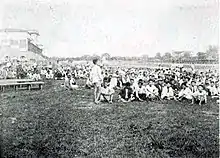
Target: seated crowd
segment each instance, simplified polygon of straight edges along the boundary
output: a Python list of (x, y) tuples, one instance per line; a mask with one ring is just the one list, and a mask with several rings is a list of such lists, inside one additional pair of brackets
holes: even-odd
[[(166, 68), (125, 68), (103, 67), (102, 65), (102, 77), (99, 101), (103, 100), (112, 103), (113, 101), (113, 96), (118, 96), (120, 101), (124, 102), (141, 101), (166, 100), (188, 101), (193, 104), (195, 103), (204, 104), (208, 102), (208, 98), (219, 98), (220, 91), (219, 82), (219, 76), (218, 72), (209, 70), (205, 72), (201, 72), (193, 70), (188, 71), (182, 67)], [(27, 78), (35, 80), (56, 79), (64, 79), (64, 87), (67, 89), (76, 89), (80, 86), (77, 85), (77, 79), (86, 79), (85, 88), (92, 88), (94, 85), (91, 79), (91, 73), (92, 65), (78, 65), (71, 68), (66, 66), (59, 66), (55, 68), (50, 65), (48, 66), (40, 66), (36, 64), (26, 66), (21, 64), (16, 65), (18, 66), (10, 65), (0, 68), (0, 79)]]
[(53, 72), (52, 67), (48, 66), (39, 66), (36, 64), (32, 64), (27, 65), (21, 64), (16, 64), (10, 63), (6, 65), (1, 67), (0, 70), (0, 79), (24, 79), (24, 78), (28, 79), (32, 79), (37, 81), (47, 79), (52, 79), (54, 75)]
[[(197, 103), (200, 105), (207, 103), (207, 98), (219, 98), (220, 91), (219, 84), (219, 76), (217, 71), (198, 72), (192, 71), (187, 71), (180, 67), (175, 67), (175, 68), (141, 69), (140, 68), (134, 69), (122, 69), (118, 68), (114, 72), (113, 68), (107, 68), (102, 71), (103, 79), (100, 92), (101, 93), (99, 101), (103, 100), (112, 103), (113, 99), (113, 95), (118, 96), (120, 101), (124, 102), (141, 101), (168, 100), (184, 101), (188, 102), (192, 104)], [(88, 76), (86, 84), (86, 87), (92, 87), (92, 82)]]
[(83, 67), (79, 67), (72, 69), (70, 67), (64, 66), (58, 66), (56, 65), (55, 67), (50, 64), (45, 66), (36, 64), (37, 63), (31, 64), (25, 64), (21, 63), (15, 64), (11, 62), (11, 64), (9, 61), (9, 63), (5, 65), (0, 67), (0, 79), (24, 79), (24, 78), (28, 79), (32, 79), (37, 81), (41, 80), (54, 79), (64, 79), (69, 70), (71, 69), (71, 71), (75, 78), (86, 78), (87, 75), (85, 69), (86, 71), (86, 68), (82, 66)]

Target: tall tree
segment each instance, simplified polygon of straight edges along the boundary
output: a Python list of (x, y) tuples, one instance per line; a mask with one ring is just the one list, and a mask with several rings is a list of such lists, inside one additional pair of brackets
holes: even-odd
[(157, 53), (156, 54), (155, 58), (161, 60), (161, 53), (159, 52)]
[(175, 51), (172, 53), (174, 61), (177, 62), (181, 62), (183, 58), (183, 55), (184, 51)]
[(163, 56), (163, 60), (167, 61), (171, 61), (172, 57), (171, 53), (170, 52), (166, 52)]
[(219, 58), (218, 50), (218, 46), (214, 46), (210, 45), (206, 51), (206, 53), (210, 56), (215, 60), (218, 60)]
[(190, 60), (190, 59), (192, 56), (191, 52), (187, 51), (184, 51), (183, 54), (183, 59), (186, 60)]
[(111, 57), (109, 53), (105, 53), (101, 55), (101, 58), (106, 58), (104, 59), (109, 60)]

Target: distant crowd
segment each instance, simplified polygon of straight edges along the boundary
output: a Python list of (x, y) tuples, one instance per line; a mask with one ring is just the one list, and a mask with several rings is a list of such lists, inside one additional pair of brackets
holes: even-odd
[(64, 66), (55, 64), (55, 67), (53, 63), (46, 64), (28, 63), (16, 62), (16, 64), (12, 62), (9, 62), (4, 65), (2, 67), (0, 63), (0, 79), (22, 79), (26, 78), (27, 79), (31, 79), (37, 81), (41, 80), (60, 79), (64, 79), (66, 75), (66, 73), (69, 73), (71, 69), (71, 71), (72, 76), (74, 72), (74, 78), (86, 78), (86, 74), (85, 66), (81, 65), (82, 66), (69, 67), (71, 66)]
[(65, 80), (63, 86), (67, 89), (74, 90), (81, 87), (77, 84), (79, 78), (86, 79), (85, 88), (94, 89), (94, 102), (97, 103), (104, 102), (113, 103), (115, 95), (121, 102), (145, 101), (164, 100), (169, 100), (186, 101), (192, 103), (192, 104), (197, 103), (200, 105), (208, 103), (208, 98), (218, 100), (220, 92), (219, 81), (219, 74), (217, 70), (198, 71), (192, 68), (191, 70), (185, 70), (184, 67), (178, 66), (171, 68), (158, 68), (154, 69), (148, 68), (122, 68), (118, 67), (116, 68), (103, 66), (99, 59), (93, 59), (93, 65), (80, 65), (72, 67), (66, 66), (58, 66), (55, 68), (50, 64), (46, 66), (40, 66), (36, 64), (26, 65), (19, 63), (15, 66), (11, 64), (1, 67), (0, 72), (0, 79), (26, 78), (36, 80), (59, 79)]

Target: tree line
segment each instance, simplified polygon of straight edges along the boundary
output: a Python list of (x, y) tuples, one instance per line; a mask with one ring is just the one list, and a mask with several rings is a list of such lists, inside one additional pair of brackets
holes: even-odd
[(129, 57), (121, 56), (112, 56), (108, 53), (104, 53), (100, 56), (95, 54), (93, 55), (84, 55), (79, 57), (65, 58), (59, 58), (53, 57), (53, 59), (60, 61), (78, 61), (85, 60), (90, 61), (95, 58), (103, 58), (107, 60), (113, 60), (132, 61), (139, 61), (156, 62), (183, 63), (205, 63), (203, 64), (212, 63), (217, 63), (219, 62), (219, 58), (218, 47), (216, 46), (209, 46), (207, 50), (204, 52), (197, 52), (197, 54), (193, 56), (193, 52), (187, 51), (179, 51), (167, 52), (162, 55), (160, 52), (156, 53), (154, 57), (150, 57), (146, 54), (147, 55)]

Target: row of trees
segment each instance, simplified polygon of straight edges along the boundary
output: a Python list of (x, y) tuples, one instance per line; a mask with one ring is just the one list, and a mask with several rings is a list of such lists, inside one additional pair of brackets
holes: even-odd
[(139, 61), (158, 62), (164, 62), (183, 63), (218, 63), (219, 59), (218, 48), (217, 46), (209, 46), (209, 48), (204, 52), (199, 52), (194, 56), (193, 57), (193, 53), (188, 51), (173, 51), (172, 53), (168, 52), (162, 55), (158, 51), (154, 57), (150, 57), (147, 55), (143, 55), (140, 57), (135, 56), (131, 57), (115, 56), (111, 56), (110, 54), (106, 53), (102, 54), (101, 56), (95, 55), (84, 55), (80, 57), (70, 58), (60, 58), (57, 60), (67, 60), (71, 61), (78, 60), (76, 61), (83, 60), (87, 60), (89, 61), (97, 57), (101, 58), (105, 58), (107, 60), (115, 60), (134, 61)]
[(219, 59), (218, 48), (217, 46), (209, 46), (209, 48), (205, 51), (207, 52), (198, 52), (195, 56), (191, 55), (194, 53), (187, 51), (176, 51), (172, 52), (172, 54), (168, 52), (166, 53), (165, 53), (162, 57), (160, 53), (157, 53), (154, 59), (158, 59), (164, 61), (184, 61), (188, 62), (193, 61), (207, 61), (218, 62)]

